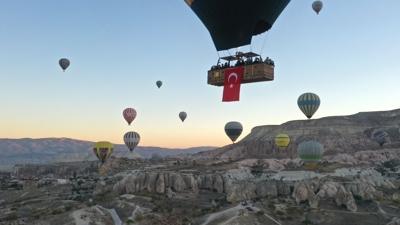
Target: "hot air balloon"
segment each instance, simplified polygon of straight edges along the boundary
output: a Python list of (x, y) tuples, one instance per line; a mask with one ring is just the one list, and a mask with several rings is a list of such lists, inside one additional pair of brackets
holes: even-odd
[(323, 2), (319, 0), (316, 0), (318, 1), (314, 1), (312, 4), (312, 7), (314, 11), (318, 14), (319, 14), (319, 13), (323, 7)]
[(103, 164), (111, 155), (113, 151), (113, 144), (109, 143), (111, 142), (104, 141), (99, 142), (95, 143), (93, 150), (96, 156), (101, 162)]
[(290, 142), (290, 137), (286, 134), (281, 133), (281, 134), (276, 135), (275, 139), (275, 143), (278, 148), (287, 148)]
[(316, 163), (320, 161), (322, 157), (324, 149), (322, 145), (319, 142), (315, 141), (305, 141), (301, 143), (300, 143), (297, 149), (299, 157), (306, 163)]
[(70, 64), (70, 61), (69, 60), (65, 58), (61, 58), (59, 61), (59, 63), (60, 67), (63, 69), (64, 73), (65, 71), (69, 66)]
[(129, 149), (132, 152), (136, 146), (137, 146), (140, 141), (140, 135), (136, 132), (130, 131), (132, 132), (127, 132), (124, 136), (124, 141), (126, 145)]
[(249, 0), (245, 1), (241, 0), (184, 0), (188, 5), (200, 19), (208, 30), (211, 36), (217, 50), (220, 51), (247, 45), (251, 43), (252, 36), (263, 33), (269, 30), (290, 1), (291, 0)]
[(372, 134), (372, 139), (375, 141), (382, 147), (387, 141), (388, 136), (389, 136), (387, 132), (380, 130), (376, 131)]
[(158, 80), (156, 83), (156, 84), (159, 89), (162, 85), (162, 81)]
[(129, 125), (131, 124), (136, 117), (137, 113), (135, 109), (131, 108), (126, 108), (123, 112), (123, 116), (125, 120), (126, 120)]
[(187, 113), (183, 111), (179, 113), (179, 118), (180, 118), (183, 123), (186, 118), (187, 117)]
[(308, 119), (310, 119), (318, 109), (320, 105), (320, 100), (319, 96), (313, 93), (305, 93), (300, 96), (299, 97), (297, 102), (298, 106), (303, 113), (305, 114)]
[(242, 127), (241, 123), (234, 121), (230, 121), (232, 122), (228, 122), (225, 126), (225, 132), (227, 135), (232, 141), (234, 143), (238, 138), (241, 134), (243, 129), (243, 125)]
[[(217, 51), (221, 51), (239, 47), (251, 44), (253, 36), (269, 31), (282, 12), (291, 0), (194, 0), (184, 0), (187, 4), (202, 22), (209, 32)], [(259, 54), (252, 52), (238, 52), (235, 54), (219, 58), (217, 65), (211, 67), (208, 73), (208, 84), (218, 86), (224, 86), (228, 83), (225, 79), (231, 68), (240, 67), (240, 83), (247, 83), (263, 81), (270, 81), (274, 79), (274, 62), (268, 58), (264, 61)], [(225, 63), (220, 64), (220, 60), (224, 60)]]

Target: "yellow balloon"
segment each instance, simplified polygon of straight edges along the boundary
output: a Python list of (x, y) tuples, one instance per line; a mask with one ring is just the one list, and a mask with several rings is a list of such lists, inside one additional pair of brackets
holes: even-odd
[(284, 148), (288, 147), (288, 146), (290, 142), (290, 137), (286, 134), (278, 134), (275, 138), (275, 144), (280, 148)]
[(93, 150), (98, 159), (103, 163), (110, 157), (114, 149), (112, 143), (106, 141), (103, 141), (95, 143)]

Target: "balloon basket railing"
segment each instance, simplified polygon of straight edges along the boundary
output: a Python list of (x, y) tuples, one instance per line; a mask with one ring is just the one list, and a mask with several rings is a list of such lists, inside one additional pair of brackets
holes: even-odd
[[(240, 83), (248, 83), (264, 81), (270, 81), (274, 80), (274, 66), (263, 62), (259, 62), (261, 63), (257, 63), (246, 65), (242, 65), (244, 68), (244, 72), (243, 79)], [(224, 77), (224, 70), (229, 68), (221, 68), (219, 69), (213, 69), (208, 71), (208, 76), (207, 83), (211, 85), (218, 86), (223, 86), (225, 78)]]
[(319, 167), (319, 163), (317, 162), (305, 162), (304, 164), (304, 168), (307, 170), (312, 170), (314, 171), (318, 169)]

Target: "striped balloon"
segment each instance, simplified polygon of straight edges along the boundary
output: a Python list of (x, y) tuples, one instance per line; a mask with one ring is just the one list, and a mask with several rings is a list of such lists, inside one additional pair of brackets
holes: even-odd
[(140, 140), (140, 135), (136, 132), (130, 131), (132, 132), (127, 132), (124, 136), (124, 141), (126, 145), (129, 149), (132, 152), (137, 145), (139, 144)]
[(299, 97), (297, 102), (298, 106), (303, 113), (305, 114), (308, 119), (310, 119), (318, 109), (320, 105), (320, 100), (319, 96), (313, 93), (305, 93), (300, 96)]
[(305, 162), (318, 162), (321, 160), (324, 150), (323, 145), (316, 141), (305, 141), (301, 143), (300, 143), (297, 150), (300, 158), (301, 159)]
[(278, 134), (275, 138), (275, 142), (276, 146), (278, 146), (280, 148), (287, 148), (290, 143), (290, 137), (286, 134), (280, 133), (282, 134)]
[(131, 108), (126, 108), (123, 112), (123, 116), (124, 118), (128, 123), (130, 125), (136, 117), (137, 113), (135, 109)]
[(234, 143), (241, 134), (243, 129), (243, 125), (242, 127), (241, 123), (234, 121), (230, 121), (232, 122), (228, 122), (225, 126), (225, 132), (227, 135), (232, 141)]
[(110, 157), (113, 151), (113, 144), (109, 142), (105, 141), (103, 141), (95, 143), (94, 148), (93, 146), (93, 151), (98, 159), (100, 160), (102, 164)]

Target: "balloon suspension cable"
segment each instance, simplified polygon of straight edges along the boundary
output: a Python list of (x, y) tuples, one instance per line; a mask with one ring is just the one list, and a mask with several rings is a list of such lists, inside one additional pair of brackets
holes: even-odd
[(266, 42), (267, 36), (267, 34), (264, 34), (264, 39), (261, 47), (260, 54), (261, 56), (263, 53)]
[(229, 49), (225, 50), (228, 52), (229, 56), (232, 56), (232, 54), (231, 54)]
[(237, 47), (236, 50), (235, 55), (236, 55), (240, 52), (241, 48), (242, 47)]
[(220, 63), (221, 56), (220, 55), (218, 50), (217, 52), (218, 58), (217, 65), (221, 64)]

